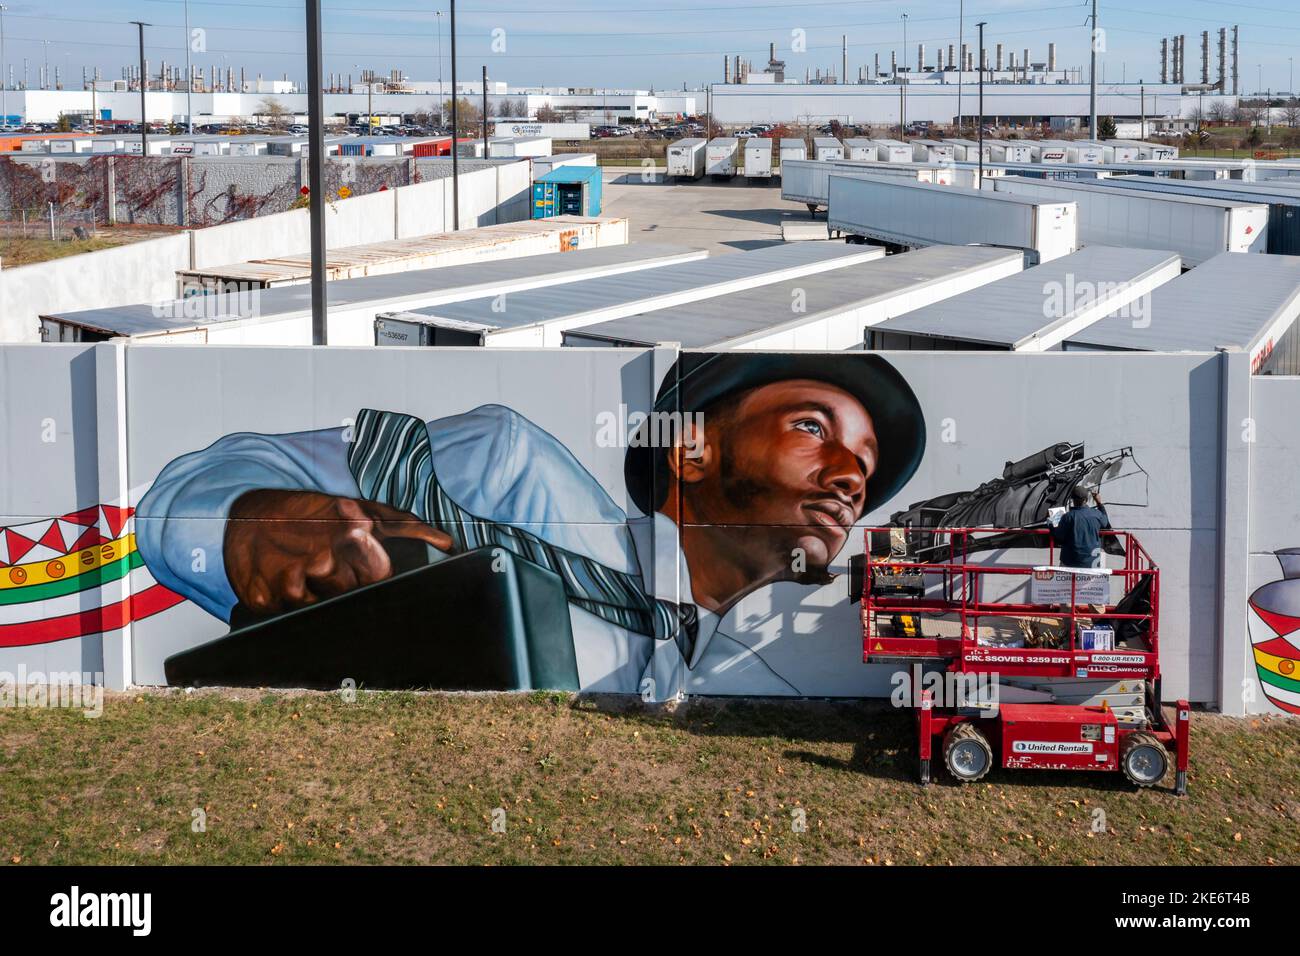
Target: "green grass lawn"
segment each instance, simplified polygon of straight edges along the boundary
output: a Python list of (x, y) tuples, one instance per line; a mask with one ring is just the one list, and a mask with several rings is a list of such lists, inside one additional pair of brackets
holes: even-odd
[[(68, 710), (0, 709), (0, 864), (165, 863), (836, 863), (847, 864), (1186, 863), (1255, 864), (1300, 863), (1300, 721), (1194, 716), (1190, 795), (1180, 800), (1165, 790), (1135, 791), (1119, 775), (998, 770), (976, 785), (916, 785), (910, 717), (873, 703), (694, 701), (670, 713), (623, 702), (550, 695), (361, 694), (350, 704), (336, 694), (240, 691), (111, 695), (98, 720)], [(204, 833), (193, 830), (197, 809), (207, 817)]]

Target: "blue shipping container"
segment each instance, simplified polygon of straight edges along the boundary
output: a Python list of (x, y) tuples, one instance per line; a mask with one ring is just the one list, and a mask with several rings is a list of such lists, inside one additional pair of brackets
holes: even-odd
[(593, 166), (562, 166), (534, 180), (532, 218), (541, 219), (562, 215), (599, 216), (601, 212), (602, 200), (602, 181), (600, 168)]

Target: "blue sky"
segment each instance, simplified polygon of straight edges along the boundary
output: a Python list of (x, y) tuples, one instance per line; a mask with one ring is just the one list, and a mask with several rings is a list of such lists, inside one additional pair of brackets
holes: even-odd
[[(907, 13), (908, 63), (918, 42), (926, 43), (929, 63), (938, 44), (957, 43), (959, 0), (903, 2), (896, 0), (697, 0), (546, 0), (463, 0), (457, 5), (458, 69), (463, 78), (477, 77), (485, 62), (492, 77), (518, 84), (665, 89), (721, 80), (723, 53), (742, 54), (761, 66), (773, 41), (791, 73), (840, 68), (840, 34), (848, 35), (851, 78), (878, 53), (886, 65), (892, 49), (902, 54), (902, 14)], [(1300, 20), (1294, 0), (1237, 3), (1232, 0), (1102, 0), (1099, 16), (1107, 38), (1098, 74), (1108, 80), (1158, 80), (1158, 43), (1161, 36), (1186, 33), (1188, 79), (1200, 78), (1199, 32), (1209, 28), (1212, 36), (1211, 79), (1218, 70), (1213, 46), (1218, 27), (1240, 24), (1242, 89), (1287, 89), (1292, 60), (1300, 51)], [(152, 72), (160, 60), (184, 64), (184, 0), (0, 0), (4, 4), (5, 60), (19, 77), (26, 56), (30, 84), (36, 86), (41, 62), (60, 67), (65, 87), (78, 88), (83, 67), (99, 67), (105, 77), (119, 77), (122, 66), (136, 61), (134, 19), (147, 21), (146, 52)], [(436, 79), (439, 72), (438, 25), (442, 26), (441, 65), (444, 79), (450, 78), (447, 3), (402, 0), (325, 0), (326, 71), (358, 74), (362, 68), (400, 69), (416, 79)], [(205, 30), (206, 52), (192, 54), (195, 64), (244, 67), (248, 75), (305, 77), (304, 4), (290, 0), (189, 0), (190, 25)], [(975, 47), (975, 22), (985, 19), (988, 50), (998, 41), (1017, 52), (1029, 46), (1034, 60), (1045, 60), (1048, 42), (1057, 43), (1058, 67), (1087, 66), (1087, 4), (1078, 0), (965, 0), (966, 41)], [(807, 53), (790, 52), (792, 30), (806, 31)]]

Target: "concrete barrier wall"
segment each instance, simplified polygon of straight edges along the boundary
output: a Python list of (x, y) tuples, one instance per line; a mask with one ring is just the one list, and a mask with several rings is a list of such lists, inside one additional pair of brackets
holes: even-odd
[[(310, 245), (310, 213), (305, 208), (182, 232), (132, 244), (9, 269), (0, 268), (0, 342), (40, 342), (39, 314), (168, 300), (174, 297), (177, 270), (215, 267), (257, 258), (304, 252)], [(326, 238), (328, 247), (335, 248), (430, 234), (451, 228), (451, 182), (448, 163), (432, 161), (426, 170), (439, 175), (426, 182), (351, 197), (327, 203)], [(524, 220), (529, 214), (530, 164), (526, 161), (506, 164), (476, 163), (460, 177), (461, 228)]]
[[(59, 517), (70, 564), (81, 557), (70, 541), (87, 508), (124, 503), (138, 509), (134, 527), (105, 529), (119, 547), (134, 530), (143, 564), (130, 572), (132, 623), (98, 618), (101, 631), (54, 640), (72, 599), (92, 608), (114, 606), (113, 578), (76, 598), (0, 602), (0, 668), (104, 660), (104, 672), (148, 684), (163, 680), (165, 658), (226, 634), (228, 608), (219, 601), (227, 510), (245, 486), (358, 496), (343, 443), (368, 407), (429, 421), (443, 489), (467, 511), (543, 537), (559, 528), (611, 567), (625, 561), (656, 594), (690, 595), (691, 550), (671, 517), (650, 518), (628, 481), (631, 424), (681, 357), (674, 349), (537, 350), (278, 348), (183, 346), (161, 349), (104, 344), (1, 347), (4, 413), (0, 418), (4, 521), (34, 538)], [(1252, 591), (1282, 577), (1274, 551), (1300, 544), (1293, 505), (1300, 380), (1252, 380), (1242, 354), (820, 353), (817, 365), (885, 361), (916, 395), (924, 423), (882, 438), (881, 460), (902, 440), (923, 444), (919, 468), (860, 521), (829, 557), (830, 582), (787, 580), (758, 585), (728, 602), (707, 650), (689, 664), (672, 659), (674, 642), (611, 644), (575, 609), (572, 636), (584, 655), (582, 687), (637, 693), (639, 676), (653, 674), (660, 697), (677, 692), (869, 697), (889, 693), (891, 668), (863, 665), (858, 606), (847, 599), (846, 560), (863, 549), (860, 529), (928, 497), (964, 492), (1002, 473), (1003, 464), (1061, 441), (1083, 443), (1091, 456), (1130, 446), (1140, 468), (1106, 490), (1113, 525), (1134, 532), (1161, 569), (1161, 645), (1165, 695), (1212, 703), (1233, 714), (1273, 706), (1240, 693), (1251, 672), (1246, 606)], [(744, 524), (753, 543), (775, 528), (763, 511)], [(732, 353), (763, 368), (781, 353)], [(756, 508), (784, 492), (777, 485), (747, 504)], [(536, 468), (552, 469), (531, 493), (527, 487)], [(355, 635), (323, 635), (345, 649)], [(1237, 424), (1254, 423), (1247, 443)]]
[(92, 252), (9, 269), (0, 267), (0, 342), (40, 342), (39, 315), (66, 310), (76, 310), (163, 300), (175, 297), (176, 270), (188, 268), (190, 261), (190, 233), (179, 233)]
[(1300, 626), (1300, 570), (1294, 553), (1300, 548), (1300, 522), (1297, 518), (1296, 487), (1300, 464), (1300, 377), (1257, 376), (1252, 379), (1249, 416), (1229, 423), (1238, 440), (1250, 448), (1249, 481), (1250, 493), (1248, 574), (1250, 597), (1246, 605), (1235, 610), (1248, 621), (1250, 644), (1244, 648), (1240, 660), (1229, 658), (1226, 665), (1240, 668), (1240, 680), (1228, 690), (1239, 692), (1243, 709), (1254, 712), (1285, 711), (1300, 715), (1300, 649), (1295, 649), (1298, 632), (1292, 631), (1286, 639), (1258, 611), (1282, 616), (1271, 618), (1275, 623), (1285, 618)]

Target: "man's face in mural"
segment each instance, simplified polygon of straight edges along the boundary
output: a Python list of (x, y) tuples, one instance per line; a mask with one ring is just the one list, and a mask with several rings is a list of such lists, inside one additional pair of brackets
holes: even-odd
[[(792, 380), (754, 387), (703, 412), (704, 439), (699, 457), (680, 456), (671, 463), (681, 478), (682, 525), (708, 525), (715, 540), (719, 533), (730, 539), (730, 558), (760, 579), (790, 579), (814, 583), (827, 580), (827, 565), (846, 543), (850, 527), (861, 517), (869, 480), (876, 468), (878, 446), (872, 418), (856, 397), (836, 386), (812, 380)], [(801, 553), (807, 559), (802, 568), (797, 558)]]

